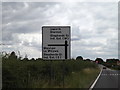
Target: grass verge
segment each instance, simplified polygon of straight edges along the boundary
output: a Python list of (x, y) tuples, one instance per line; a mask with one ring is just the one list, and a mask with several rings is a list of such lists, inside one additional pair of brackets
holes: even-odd
[(9, 57), (7, 58), (2, 58), (2, 72), (3, 78), (2, 76), (3, 83), (2, 81), (3, 88), (63, 88), (63, 71), (64, 73), (64, 88), (89, 88), (89, 87), (93, 81), (94, 81), (97, 76), (99, 72), (99, 70), (96, 64), (92, 62), (86, 61), (72, 60), (64, 61), (55, 61), (51, 62), (52, 61), (35, 60), (37, 61), (31, 60), (32, 61), (24, 60), (21, 61), (15, 57)]
[(98, 75), (100, 71), (100, 69), (98, 68), (92, 69), (94, 68), (86, 68), (81, 71), (79, 72), (73, 72), (70, 76), (66, 78), (65, 83), (66, 81), (66, 86), (65, 84), (66, 88), (89, 88), (90, 86), (96, 78)]

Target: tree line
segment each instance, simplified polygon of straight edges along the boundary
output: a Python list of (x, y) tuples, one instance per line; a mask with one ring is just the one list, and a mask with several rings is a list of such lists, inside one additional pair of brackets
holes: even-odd
[[(111, 59), (106, 59), (106, 61), (105, 61), (101, 58), (96, 58), (95, 60), (85, 59), (81, 56), (77, 56), (76, 59), (72, 59), (72, 60), (83, 61), (87, 61), (92, 62), (97, 64), (101, 64), (109, 68), (111, 68), (115, 69), (120, 70), (120, 60), (118, 59), (113, 59), (115, 58)], [(35, 58), (37, 59), (33, 58), (29, 59), (26, 54), (24, 58), (23, 59), (20, 55), (16, 55), (16, 53), (14, 51), (9, 54), (5, 52), (2, 52), (2, 59), (5, 60), (12, 60), (13, 59), (23, 61), (37, 61), (42, 60), (43, 62), (43, 59), (41, 58)]]
[[(96, 58), (95, 60), (85, 59), (85, 61), (88, 61), (93, 62), (97, 64), (101, 64), (109, 68), (111, 68), (115, 69), (120, 70), (120, 60), (118, 59), (112, 58), (114, 59), (106, 59), (106, 61), (105, 61), (101, 58)], [(84, 60), (82, 56), (79, 56), (75, 59), (78, 60)]]

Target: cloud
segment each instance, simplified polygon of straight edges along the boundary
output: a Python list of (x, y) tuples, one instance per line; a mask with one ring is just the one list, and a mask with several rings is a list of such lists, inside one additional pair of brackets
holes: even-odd
[[(41, 2), (37, 3), (33, 2), (3, 2), (2, 11), (3, 11), (2, 15), (3, 21), (3, 29), (2, 27), (3, 35), (3, 42), (11, 45), (10, 49), (7, 50), (11, 51), (9, 50), (14, 50), (13, 46), (17, 47), (15, 50), (19, 49), (22, 52), (29, 50), (25, 53), (29, 53), (30, 57), (41, 57), (41, 46), (42, 42), (41, 36), (42, 38), (41, 27), (44, 25), (67, 25), (71, 26), (71, 34), (72, 40), (71, 38), (72, 50), (72, 57), (77, 57), (75, 56), (81, 55), (85, 58), (89, 58), (94, 59), (97, 57), (102, 57), (105, 59), (110, 57), (117, 58), (118, 58), (117, 54), (118, 48), (118, 41), (117, 18), (117, 3), (111, 2), (74, 2), (70, 3), (66, 2)], [(31, 53), (31, 51), (35, 52), (33, 56)], [(30, 48), (31, 50), (30, 52), (29, 52)]]

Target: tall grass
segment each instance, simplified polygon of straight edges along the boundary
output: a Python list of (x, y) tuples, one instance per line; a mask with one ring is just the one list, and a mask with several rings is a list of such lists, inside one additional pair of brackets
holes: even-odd
[(73, 72), (71, 75), (66, 78), (66, 85), (64, 85), (68, 88), (89, 88), (97, 76), (99, 72), (99, 69), (98, 68), (92, 69), (94, 68), (87, 68), (85, 69), (81, 70), (83, 71), (77, 72)]
[[(79, 88), (88, 87), (88, 86), (93, 79), (97, 74), (98, 72), (97, 65), (93, 63), (87, 61), (83, 61), (77, 60), (79, 61), (74, 60), (62, 61), (44, 61), (40, 59), (39, 59), (35, 61), (31, 60), (32, 61), (24, 60), (20, 61), (19, 59), (15, 58), (3, 58), (2, 61), (2, 65), (3, 65), (2, 69), (3, 73), (2, 72), (3, 78), (3, 83), (2, 81), (3, 87), (4, 88), (62, 88), (63, 86), (63, 80), (64, 82), (64, 87), (68, 87), (73, 88), (71, 87)], [(83, 81), (85, 80), (83, 79), (87, 80), (87, 83)], [(84, 79), (87, 78), (88, 76), (88, 79)], [(80, 83), (83, 82), (85, 83)], [(86, 83), (85, 85), (83, 84)], [(74, 83), (71, 83), (72, 82)]]

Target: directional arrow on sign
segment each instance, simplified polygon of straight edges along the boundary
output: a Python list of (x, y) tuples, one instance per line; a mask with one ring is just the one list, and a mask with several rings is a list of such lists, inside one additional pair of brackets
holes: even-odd
[(48, 46), (65, 46), (65, 59), (67, 59), (67, 47), (68, 45), (66, 40), (65, 43), (66, 44), (48, 44)]

